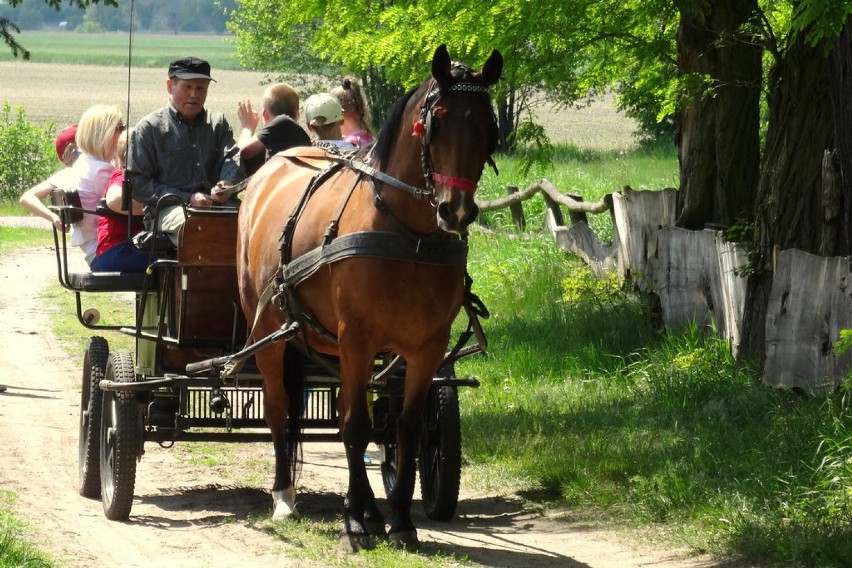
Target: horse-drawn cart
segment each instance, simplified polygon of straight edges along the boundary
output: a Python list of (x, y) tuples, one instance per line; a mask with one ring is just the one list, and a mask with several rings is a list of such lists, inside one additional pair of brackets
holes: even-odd
[[(144, 275), (69, 273), (63, 232), (56, 235), (60, 282), (77, 294), (77, 314), (83, 326), (97, 326), (97, 313), (82, 309), (81, 294), (89, 291), (126, 290), (135, 293), (135, 322), (117, 328), (136, 339), (135, 354), (110, 350), (104, 338), (92, 337), (85, 357), (80, 414), (80, 491), (87, 496), (100, 494), (109, 519), (126, 519), (132, 506), (136, 467), (146, 441), (167, 445), (180, 440), (271, 439), (275, 451), (274, 520), (295, 515), (295, 475), (299, 441), (342, 439), (349, 471), (341, 544), (354, 550), (372, 546), (375, 538), (387, 538), (395, 545), (415, 548), (419, 543), (410, 512), (417, 471), (428, 517), (450, 520), (457, 504), (461, 461), (458, 387), (476, 385), (476, 380), (455, 378), (454, 363), (460, 357), (484, 350), (485, 340), (477, 318), (488, 314), (473, 292), (467, 270), (467, 228), (479, 213), (473, 194), (497, 144), (497, 124), (488, 89), (502, 75), (503, 57), (495, 50), (479, 71), (451, 61), (445, 45), (437, 48), (431, 63), (431, 77), (400, 99), (373, 146), (344, 157), (310, 148), (278, 153), (253, 175), (236, 210), (188, 210), (176, 250), (159, 250), (156, 235), (150, 240), (150, 266)], [(366, 474), (363, 453), (371, 441), (381, 447), (381, 470), (391, 512), (388, 531)], [(448, 350), (457, 316), (463, 308), (468, 316), (468, 326)]]
[[(137, 462), (143, 457), (145, 442), (168, 446), (179, 441), (270, 441), (270, 435), (263, 416), (263, 380), (249, 357), (239, 371), (227, 377), (209, 361), (229, 358), (244, 345), (248, 326), (239, 306), (236, 269), (237, 211), (225, 209), (187, 209), (187, 221), (177, 248), (154, 253), (147, 273), (107, 273), (73, 272), (69, 269), (66, 234), (54, 230), (60, 284), (75, 293), (78, 321), (89, 330), (118, 330), (135, 339), (135, 353), (110, 349), (107, 339), (99, 335), (90, 336), (84, 357), (81, 390), (79, 446), (79, 492), (86, 497), (102, 499), (105, 515), (112, 520), (128, 519), (132, 506)], [(457, 388), (477, 385), (476, 380), (454, 378), (453, 363), (458, 357), (480, 351), (478, 342), (451, 354), (433, 382), (423, 428), (419, 462), (421, 492), (426, 515), (435, 520), (449, 520), (454, 513), (458, 497), (461, 462), (461, 445)], [(378, 357), (371, 386), (373, 427), (370, 438), (380, 449), (382, 478), (389, 493), (395, 482), (395, 420), (402, 408), (404, 364), (390, 356)], [(305, 371), (305, 393), (299, 442), (339, 441), (337, 410), (338, 379), (332, 368), (307, 361)], [(83, 302), (97, 302), (99, 293), (132, 293), (135, 319), (122, 324), (103, 325), (96, 307), (85, 307)], [(82, 211), (70, 205), (55, 205), (65, 220)]]

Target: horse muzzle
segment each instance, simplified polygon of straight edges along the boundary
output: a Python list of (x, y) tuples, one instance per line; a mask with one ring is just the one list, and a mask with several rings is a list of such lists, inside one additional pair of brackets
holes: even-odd
[(475, 220), (479, 213), (479, 209), (474, 200), (473, 192), (458, 192), (451, 191), (446, 193), (444, 198), (439, 200), (436, 210), (437, 220), (438, 226), (444, 231), (457, 234), (464, 234), (471, 223)]

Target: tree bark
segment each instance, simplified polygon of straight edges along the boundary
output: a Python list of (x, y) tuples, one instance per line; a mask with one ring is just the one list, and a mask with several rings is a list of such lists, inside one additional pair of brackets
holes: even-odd
[(718, 32), (717, 57), (716, 120), (714, 137), (717, 175), (714, 191), (713, 223), (727, 227), (739, 220), (752, 220), (760, 168), (759, 109), (762, 72), (762, 50), (753, 37), (742, 31), (741, 26), (755, 16), (757, 9), (757, 0), (717, 0), (714, 5), (711, 23)]
[(838, 216), (841, 224), (837, 240), (839, 247), (835, 254), (849, 255), (852, 251), (852, 17), (848, 17), (834, 49), (829, 56), (829, 87), (834, 115), (834, 130), (836, 141), (835, 165), (840, 171), (838, 182), (840, 196)]
[(702, 10), (682, 8), (678, 40), (678, 58), (681, 73), (709, 78), (712, 97), (705, 93), (695, 94), (679, 115), (678, 144), (680, 167), (679, 215), (677, 225), (684, 228), (698, 230), (708, 225), (729, 226), (738, 220), (751, 218), (759, 171), (759, 105), (761, 70), (761, 49), (740, 27), (754, 17), (757, 10), (756, 0), (713, 0)]
[[(714, 141), (715, 123), (715, 105), (711, 99), (698, 92), (687, 93), (688, 101), (679, 112), (676, 139), (680, 169), (680, 190), (678, 194), (678, 226), (689, 229), (702, 229), (713, 208), (713, 198), (716, 176), (716, 150)], [(712, 76), (716, 68), (716, 54), (712, 46), (715, 37), (708, 28), (707, 15), (701, 11), (682, 10), (678, 35), (678, 67), (682, 75), (694, 74), (699, 77)]]

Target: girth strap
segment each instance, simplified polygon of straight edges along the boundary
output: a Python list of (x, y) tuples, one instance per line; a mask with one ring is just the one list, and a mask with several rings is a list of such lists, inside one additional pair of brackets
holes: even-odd
[(385, 232), (356, 232), (342, 235), (332, 241), (327, 245), (313, 250), (291, 261), (283, 266), (283, 279), (286, 286), (293, 287), (316, 272), (322, 266), (342, 259), (358, 256), (364, 256), (389, 260), (406, 261), (437, 265), (466, 267), (468, 244), (463, 240), (436, 239), (420, 240), (413, 240), (397, 233)]

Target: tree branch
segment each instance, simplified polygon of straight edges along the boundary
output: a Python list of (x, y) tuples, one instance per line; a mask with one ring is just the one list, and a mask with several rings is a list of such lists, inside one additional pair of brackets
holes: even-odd
[(554, 201), (565, 207), (571, 212), (600, 213), (608, 210), (610, 206), (605, 198), (595, 202), (589, 202), (579, 201), (568, 195), (562, 194), (546, 177), (533, 183), (522, 191), (497, 199), (484, 201), (476, 200), (477, 205), (481, 211), (500, 209), (527, 200), (539, 191), (546, 194)]

